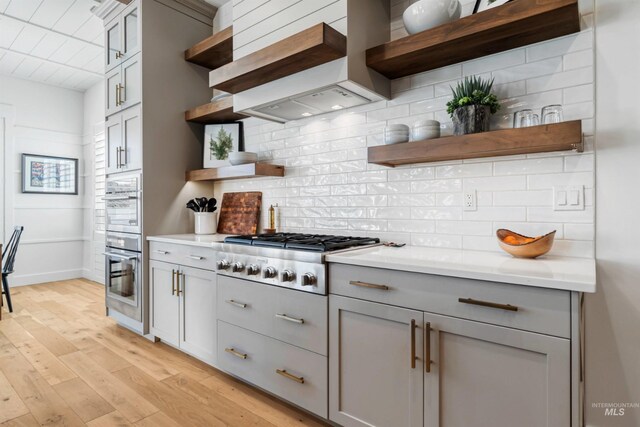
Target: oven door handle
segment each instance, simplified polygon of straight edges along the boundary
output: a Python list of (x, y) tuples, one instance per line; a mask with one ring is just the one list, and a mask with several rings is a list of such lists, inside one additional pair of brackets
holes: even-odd
[(117, 254), (106, 252), (105, 252), (102, 254), (108, 257), (112, 257), (118, 259), (127, 261), (130, 260), (137, 260), (138, 258), (138, 256), (137, 255), (133, 256), (128, 256)]
[(130, 195), (128, 196), (106, 196), (102, 198), (102, 200), (107, 201), (116, 201), (129, 200), (133, 200), (138, 199), (138, 196)]

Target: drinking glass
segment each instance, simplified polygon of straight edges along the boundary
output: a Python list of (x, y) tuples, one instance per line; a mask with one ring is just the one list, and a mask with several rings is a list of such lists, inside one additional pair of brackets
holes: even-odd
[(533, 110), (529, 109), (524, 109), (526, 110), (521, 110), (514, 113), (514, 117), (513, 126), (515, 128), (520, 128), (532, 126), (535, 126), (539, 124), (539, 119), (538, 115), (533, 113)]
[(542, 123), (545, 124), (559, 123), (563, 121), (562, 110), (562, 105), (549, 105), (542, 108), (541, 117), (542, 115)]

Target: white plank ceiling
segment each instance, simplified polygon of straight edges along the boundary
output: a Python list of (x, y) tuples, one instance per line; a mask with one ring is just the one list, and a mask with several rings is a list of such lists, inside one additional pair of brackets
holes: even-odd
[(91, 8), (100, 2), (93, 0), (0, 0), (0, 74), (8, 75), (77, 90), (84, 91), (104, 78), (103, 24), (101, 19), (91, 13)]

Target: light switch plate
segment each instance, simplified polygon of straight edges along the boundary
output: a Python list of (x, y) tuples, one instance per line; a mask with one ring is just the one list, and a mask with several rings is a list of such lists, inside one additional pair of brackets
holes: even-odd
[(578, 186), (557, 186), (553, 188), (554, 196), (554, 211), (580, 211), (585, 209), (584, 194), (585, 196), (584, 186), (580, 185)]

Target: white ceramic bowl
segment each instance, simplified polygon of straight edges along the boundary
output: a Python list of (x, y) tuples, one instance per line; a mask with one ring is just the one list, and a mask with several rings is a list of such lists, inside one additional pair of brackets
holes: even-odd
[(423, 140), (439, 138), (441, 135), (439, 126), (438, 128), (414, 128), (412, 134), (412, 141), (419, 141)]
[(403, 19), (406, 30), (410, 34), (415, 34), (426, 30), (452, 21), (460, 18), (461, 12), (461, 6), (459, 0), (419, 0), (407, 8), (403, 15)]
[(249, 152), (230, 152), (228, 158), (229, 162), (233, 165), (239, 165), (244, 164), (253, 163), (257, 162), (258, 157), (257, 153)]
[(384, 128), (384, 133), (391, 132), (409, 132), (409, 126), (404, 124), (390, 124)]
[(408, 142), (410, 138), (410, 130), (409, 126), (402, 124), (392, 124), (384, 128), (383, 137), (384, 143), (388, 145), (393, 144), (399, 143)]

